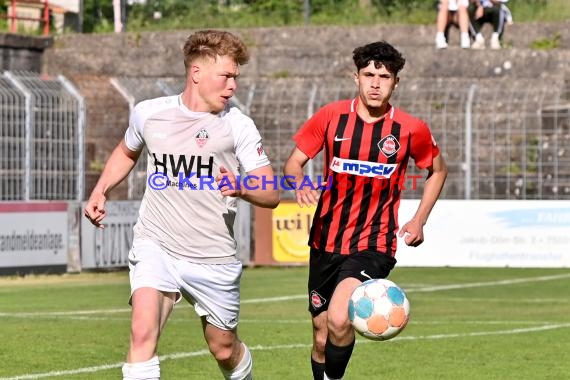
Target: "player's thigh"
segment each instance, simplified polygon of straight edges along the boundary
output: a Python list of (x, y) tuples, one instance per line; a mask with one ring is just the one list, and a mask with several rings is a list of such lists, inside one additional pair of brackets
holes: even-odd
[(201, 317), (205, 317), (207, 322), (223, 330), (232, 330), (236, 328), (238, 323), (240, 303), (240, 284), (242, 269), (242, 263), (237, 261), (225, 264), (210, 264), (192, 263), (184, 261), (177, 262), (177, 268), (180, 278), (180, 285), (184, 296), (194, 307), (197, 314)]
[(173, 308), (177, 294), (173, 292), (165, 293), (150, 287), (142, 287), (135, 290), (131, 298), (132, 310), (132, 327), (133, 333), (156, 335), (157, 337), (164, 326)]
[(314, 317), (328, 309), (333, 292), (338, 281), (337, 277), (342, 264), (345, 261), (347, 256), (338, 254), (329, 253), (311, 248), (310, 252), (308, 284), (309, 306), (308, 310)]
[(134, 239), (132, 248), (129, 253), (129, 274), (131, 289), (131, 297), (138, 289), (145, 288), (151, 288), (166, 294), (175, 293), (177, 301), (180, 297), (180, 292), (177, 278), (177, 274), (172, 262), (172, 258), (157, 244), (150, 240)]
[(350, 277), (341, 281), (336, 287), (332, 297), (328, 312), (328, 321), (338, 328), (349, 324), (348, 315), (348, 310), (349, 300), (353, 292), (362, 282), (358, 279)]

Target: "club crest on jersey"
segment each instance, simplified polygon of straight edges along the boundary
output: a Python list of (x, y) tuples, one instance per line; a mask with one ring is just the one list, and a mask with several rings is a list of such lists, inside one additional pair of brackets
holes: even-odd
[(262, 144), (260, 143), (259, 142), (256, 146), (256, 149), (258, 156), (262, 156), (264, 153), (264, 149)]
[(320, 294), (313, 290), (310, 294), (310, 301), (312, 305), (315, 309), (318, 309), (322, 307), (326, 302), (326, 301)]
[(379, 148), (386, 157), (390, 157), (397, 153), (400, 148), (400, 144), (396, 138), (392, 135), (391, 134), (383, 138), (378, 142), (378, 146)]
[(204, 129), (201, 129), (195, 136), (195, 140), (197, 144), (199, 147), (203, 147), (207, 142), (209, 138), (208, 132)]

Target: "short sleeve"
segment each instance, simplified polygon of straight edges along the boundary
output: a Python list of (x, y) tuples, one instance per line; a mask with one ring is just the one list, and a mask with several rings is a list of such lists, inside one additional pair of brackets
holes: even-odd
[(261, 136), (252, 119), (240, 113), (239, 117), (233, 118), (232, 122), (233, 124), (232, 129), (234, 136), (236, 157), (246, 173), (258, 168), (269, 165), (270, 161), (264, 150)]
[(439, 155), (440, 151), (434, 138), (433, 137), (429, 128), (425, 122), (419, 121), (416, 128), (414, 128), (411, 140), (411, 156), (414, 160), (417, 167), (423, 169), (430, 167), (433, 163), (433, 158)]
[(293, 137), (294, 140), (298, 148), (310, 158), (314, 158), (324, 147), (327, 128), (331, 119), (331, 113), (330, 108), (325, 106), (318, 111), (310, 118), (306, 121)]
[(140, 112), (140, 105), (136, 105), (131, 113), (129, 121), (129, 125), (125, 133), (125, 137), (124, 138), (127, 148), (133, 151), (141, 151), (145, 144), (143, 134), (144, 120)]

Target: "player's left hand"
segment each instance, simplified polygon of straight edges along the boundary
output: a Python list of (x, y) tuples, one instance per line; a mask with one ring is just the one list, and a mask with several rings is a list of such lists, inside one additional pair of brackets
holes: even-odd
[(239, 197), (241, 194), (241, 190), (235, 175), (231, 172), (227, 170), (224, 166), (220, 166), (220, 172), (217, 176), (215, 180), (219, 190), (223, 196)]
[(405, 243), (409, 246), (416, 247), (423, 243), (424, 239), (423, 230), (423, 225), (418, 221), (412, 219), (403, 226), (400, 230), (398, 234), (399, 237), (404, 237)]

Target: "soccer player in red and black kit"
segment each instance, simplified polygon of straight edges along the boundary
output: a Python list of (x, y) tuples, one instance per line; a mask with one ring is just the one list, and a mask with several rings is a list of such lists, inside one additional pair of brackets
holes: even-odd
[[(348, 318), (348, 300), (354, 289), (364, 281), (373, 278), (386, 278), (396, 263), (395, 255), (398, 236), (402, 237), (407, 245), (417, 246), (424, 241), (423, 227), (442, 190), (447, 174), (447, 167), (426, 123), (390, 105), (390, 98), (399, 81), (398, 73), (406, 63), (400, 52), (382, 40), (354, 49), (353, 58), (357, 70), (354, 76), (359, 95), (354, 99), (343, 100), (327, 104), (308, 120), (294, 136), (296, 146), (284, 166), (284, 173), (292, 186), (304, 181), (303, 167), (324, 148), (325, 155), (324, 178), (330, 179), (321, 193), (304, 186), (295, 189), (297, 202), (302, 207), (317, 204), (309, 239), (310, 259), (308, 286), (309, 304), (313, 325), (312, 371), (315, 380), (339, 379), (343, 377), (354, 347), (355, 334)], [(421, 202), (413, 218), (398, 231), (398, 211), (401, 193), (404, 188), (405, 174), (410, 156), (419, 168), (427, 171)]]

